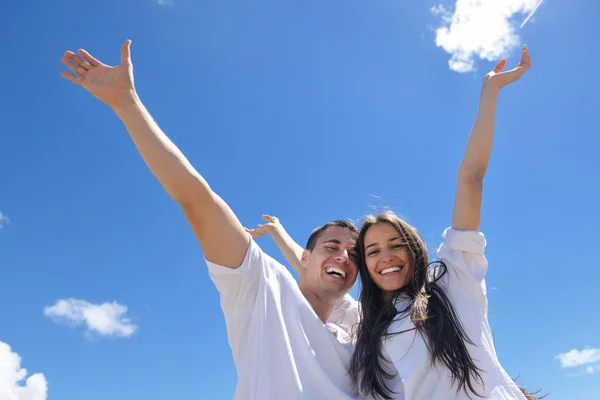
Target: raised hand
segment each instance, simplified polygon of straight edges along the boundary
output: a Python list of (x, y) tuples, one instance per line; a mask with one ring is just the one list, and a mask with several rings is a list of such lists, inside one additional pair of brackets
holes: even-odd
[(273, 216), (266, 215), (262, 215), (262, 218), (268, 223), (262, 224), (257, 224), (257, 228), (251, 229), (244, 227), (245, 231), (250, 234), (253, 238), (257, 238), (266, 235), (271, 234), (273, 229), (276, 229), (277, 227), (281, 227), (281, 225), (278, 218)]
[(490, 86), (499, 89), (509, 84), (518, 80), (531, 66), (531, 60), (526, 44), (522, 48), (522, 52), (520, 61), (517, 67), (509, 71), (501, 72), (506, 65), (507, 61), (506, 59), (502, 59), (497, 63), (496, 67), (483, 78), (483, 82), (484, 86)]
[(121, 53), (121, 63), (117, 66), (109, 66), (99, 61), (86, 51), (82, 49), (78, 50), (79, 55), (67, 50), (60, 60), (71, 69), (73, 73), (62, 71), (61, 76), (85, 88), (97, 98), (113, 108), (131, 101), (135, 93), (133, 73), (133, 67), (131, 62), (130, 49), (131, 40), (126, 40), (122, 46)]

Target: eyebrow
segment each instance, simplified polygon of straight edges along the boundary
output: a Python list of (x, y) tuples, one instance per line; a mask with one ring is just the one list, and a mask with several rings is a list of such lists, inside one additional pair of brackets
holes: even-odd
[[(395, 237), (388, 239), (388, 242), (391, 242), (395, 240), (401, 240), (401, 237), (397, 236), (398, 237)], [(377, 243), (373, 243), (369, 244), (369, 245), (365, 247), (365, 251), (366, 250), (371, 247), (377, 245)]]

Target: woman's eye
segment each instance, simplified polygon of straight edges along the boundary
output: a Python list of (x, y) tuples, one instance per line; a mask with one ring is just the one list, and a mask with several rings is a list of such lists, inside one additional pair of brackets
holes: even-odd
[(395, 249), (399, 249), (404, 247), (404, 245), (402, 244), (395, 244), (397, 245), (393, 245), (392, 248)]
[(370, 252), (366, 255), (371, 256), (376, 255), (378, 252), (378, 250), (374, 250)]

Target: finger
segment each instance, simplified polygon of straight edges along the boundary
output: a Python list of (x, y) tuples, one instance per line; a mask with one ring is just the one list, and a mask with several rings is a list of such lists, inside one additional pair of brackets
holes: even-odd
[(60, 75), (64, 78), (65, 78), (76, 84), (80, 85), (82, 81), (82, 78), (83, 77), (74, 75), (65, 71), (61, 71)]
[(123, 43), (121, 51), (121, 64), (126, 65), (131, 65), (131, 61), (130, 48), (131, 40), (127, 40)]
[(495, 74), (496, 73), (499, 73), (505, 66), (507, 62), (507, 60), (505, 59), (501, 59), (496, 65), (494, 69)]
[(264, 214), (263, 216), (262, 214), (262, 219), (266, 221), (271, 222), (275, 217), (268, 215)]
[(527, 67), (528, 69), (531, 65), (531, 60), (529, 51), (526, 45), (523, 46), (521, 61), (521, 65), (523, 65)]
[(518, 66), (520, 66), (524, 64), (526, 48), (523, 45), (520, 58)]
[(65, 54), (66, 55), (77, 65), (81, 67), (87, 71), (88, 70), (92, 68), (91, 64), (74, 53), (70, 51), (66, 51)]
[(91, 66), (98, 66), (102, 65), (102, 63), (85, 50), (83, 49), (79, 49), (78, 52)]
[(80, 75), (80, 76), (84, 76), (87, 71), (74, 61), (72, 57), (70, 57), (66, 55), (61, 58), (62, 62), (69, 68), (74, 72)]

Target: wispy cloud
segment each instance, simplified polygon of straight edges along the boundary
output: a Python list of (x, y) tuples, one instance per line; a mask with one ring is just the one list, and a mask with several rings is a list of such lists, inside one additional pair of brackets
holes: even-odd
[(441, 19), (441, 26), (437, 27), (435, 42), (437, 46), (442, 48), (451, 55), (449, 62), (450, 69), (461, 73), (475, 70), (475, 58), (485, 59), (490, 61), (498, 60), (519, 44), (520, 39), (516, 32), (518, 22), (514, 19), (518, 15), (528, 15), (520, 27), (525, 25), (543, 2), (543, 0), (457, 0), (453, 14), (442, 5), (435, 6), (430, 10)]
[(600, 361), (600, 348), (593, 348), (587, 347), (582, 350), (573, 349), (565, 353), (561, 353), (555, 357), (561, 362), (561, 367), (566, 368), (575, 367), (588, 364), (594, 363)]
[(1, 211), (0, 212), (0, 229), (2, 229), (6, 224), (10, 222), (7, 216)]
[(109, 336), (128, 337), (134, 334), (138, 327), (126, 315), (128, 308), (116, 302), (107, 302), (100, 304), (93, 304), (83, 300), (70, 298), (66, 299), (57, 300), (55, 304), (44, 308), (44, 315), (51, 318), (57, 322), (65, 322), (75, 326), (86, 325), (88, 333), (97, 334), (103, 336)]
[(174, 5), (174, 1), (172, 0), (156, 0), (157, 4), (161, 5), (162, 6), (170, 6)]
[(568, 373), (567, 376), (572, 377), (578, 377), (595, 373), (600, 371), (600, 348), (593, 348), (587, 347), (582, 350), (573, 349), (565, 353), (558, 354), (555, 358), (559, 360), (562, 368), (577, 369), (575, 372)]
[(21, 357), (16, 353), (12, 351), (10, 346), (4, 342), (0, 342), (0, 400), (47, 400), (47, 382), (43, 374), (39, 373), (34, 374), (27, 378), (23, 386), (23, 381), (27, 375), (27, 370), (21, 367)]

